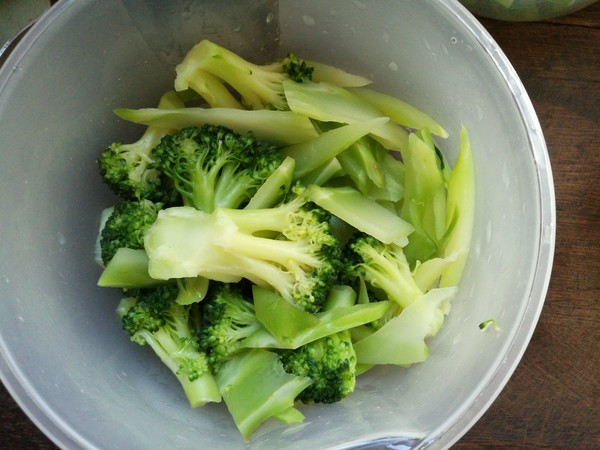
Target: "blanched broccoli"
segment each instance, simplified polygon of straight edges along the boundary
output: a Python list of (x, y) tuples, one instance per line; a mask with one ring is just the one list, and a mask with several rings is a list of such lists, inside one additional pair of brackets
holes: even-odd
[(348, 283), (355, 284), (355, 280), (362, 279), (375, 294), (382, 300), (391, 300), (397, 303), (403, 309), (424, 294), (418, 286), (415, 281), (401, 246), (393, 243), (385, 244), (372, 237), (363, 233), (359, 233), (347, 243), (344, 252), (344, 274)]
[[(307, 377), (311, 379), (313, 383), (300, 393), (297, 399), (305, 403), (334, 403), (340, 401), (353, 391), (356, 383), (356, 366), (357, 360), (352, 341), (352, 337), (350, 329), (335, 331), (335, 326), (330, 326), (330, 331), (327, 335), (304, 344), (294, 349), (278, 351), (284, 368), (287, 372), (297, 376)], [(324, 306), (324, 314), (334, 313), (355, 308), (356, 295), (351, 286), (333, 286), (327, 301)]]
[(289, 77), (293, 81), (301, 83), (307, 81), (312, 81), (312, 75), (314, 71), (314, 67), (309, 63), (303, 59), (299, 58), (291, 51), (286, 57), (283, 62), (282, 69)]
[(203, 40), (191, 49), (176, 69), (175, 89), (179, 91), (191, 88), (197, 90), (200, 95), (210, 98), (220, 91), (223, 95), (217, 99), (219, 105), (232, 104), (226, 89), (204, 89), (205, 84), (214, 84), (218, 80), (234, 89), (241, 97), (241, 104), (251, 109), (274, 109), (283, 110), (288, 109), (283, 92), (282, 81), (287, 80), (302, 81), (312, 79), (312, 69), (308, 64), (292, 54), (283, 60), (263, 65), (251, 63), (240, 56), (208, 40)]
[(271, 287), (286, 300), (309, 312), (320, 311), (329, 289), (339, 272), (341, 251), (338, 241), (331, 232), (328, 213), (308, 201), (302, 192), (274, 208), (256, 209), (240, 209), (217, 208), (210, 214), (187, 207), (176, 207), (162, 210), (156, 222), (148, 231), (145, 238), (145, 248), (150, 260), (149, 273), (153, 278), (162, 279), (202, 276), (224, 282), (235, 282), (244, 278), (258, 285)]
[(228, 361), (224, 365), (215, 377), (226, 405), (244, 439), (248, 439), (260, 424), (271, 418), (276, 418), (286, 423), (301, 422), (304, 418), (303, 414), (294, 407), (295, 400), (298, 394), (312, 383), (311, 379), (290, 374), (285, 371), (277, 354), (263, 349), (247, 349), (236, 354)]
[(234, 132), (230, 129), (222, 126), (205, 125), (201, 127), (185, 128), (177, 133), (164, 138), (154, 151), (154, 155), (159, 166), (173, 181), (176, 188), (183, 197), (183, 203), (209, 213), (216, 207), (237, 208), (252, 197), (255, 192), (281, 163), (284, 158), (277, 151), (275, 146), (265, 141), (258, 140), (250, 133), (243, 135)]
[(116, 288), (126, 295), (117, 308), (123, 327), (134, 343), (150, 346), (180, 382), (192, 407), (223, 400), (244, 440), (271, 417), (285, 423), (302, 422), (301, 403), (336, 403), (354, 391), (357, 375), (378, 365), (408, 365), (426, 360), (428, 353), (427, 339), (438, 332), (454, 298), (469, 249), (473, 220), (473, 166), (467, 133), (463, 128), (458, 158), (452, 170), (437, 146), (437, 138), (449, 134), (431, 117), (399, 99), (364, 87), (371, 81), (332, 66), (296, 57), (293, 53), (270, 64), (253, 63), (206, 39), (193, 47), (176, 69), (175, 90), (164, 95), (157, 108), (115, 109), (120, 118), (149, 127), (139, 141), (131, 144), (112, 143), (97, 160), (104, 180), (122, 200), (102, 214), (95, 255), (103, 270), (97, 285)]
[(133, 342), (143, 345), (149, 344), (165, 365), (175, 374), (181, 384), (188, 399), (193, 407), (200, 406), (208, 402), (218, 402), (221, 398), (218, 388), (211, 372), (206, 354), (198, 350), (198, 341), (191, 323), (191, 306), (181, 306), (176, 301), (180, 291), (177, 283), (167, 283), (156, 287), (137, 290), (134, 296), (122, 300), (117, 311), (122, 318), (123, 329), (127, 332)]
[(206, 297), (200, 305), (201, 317), (198, 333), (199, 341), (199, 348), (207, 354), (210, 365), (214, 373), (217, 373), (225, 362), (242, 349), (241, 342), (261, 327), (256, 317), (253, 304), (251, 298), (247, 298), (242, 291), (240, 284), (218, 283), (213, 282)]
[(333, 403), (339, 401), (354, 391), (356, 380), (356, 355), (352, 344), (350, 331), (347, 330), (330, 335), (307, 344), (295, 350), (285, 350), (280, 352), (282, 362), (286, 372), (296, 375), (310, 378), (314, 382), (299, 394), (298, 399), (304, 403)]
[[(113, 142), (101, 153), (97, 161), (100, 171), (103, 180), (116, 195), (126, 200), (147, 199), (158, 202), (171, 203), (176, 200), (176, 193), (169, 179), (164, 176), (160, 168), (156, 165), (153, 155), (153, 149), (168, 132), (168, 129), (149, 126), (141, 137), (134, 143)], [(174, 92), (167, 92), (161, 99), (157, 109), (163, 110), (185, 106)]]
[(119, 248), (140, 249), (144, 249), (144, 236), (146, 232), (156, 219), (159, 210), (163, 207), (163, 203), (155, 203), (146, 199), (138, 201), (122, 201), (111, 207), (110, 212), (100, 231), (99, 242), (101, 260), (105, 266), (114, 256)]

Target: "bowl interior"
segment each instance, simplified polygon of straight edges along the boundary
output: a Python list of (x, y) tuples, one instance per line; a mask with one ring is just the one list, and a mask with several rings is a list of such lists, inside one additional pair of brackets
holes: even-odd
[[(348, 2), (342, 1), (148, 1), (61, 1), (35, 25), (0, 71), (0, 133), (2, 140), (0, 215), (0, 372), (3, 381), (27, 413), (55, 442), (67, 448), (177, 448), (249, 448), (253, 449), (342, 447), (382, 438), (411, 447), (448, 445), (460, 437), (493, 400), (516, 366), (536, 323), (548, 283), (554, 238), (552, 183), (542, 133), (526, 94), (508, 62), (475, 20), (458, 3), (449, 0)], [(425, 364), (406, 369), (380, 368), (361, 377), (354, 394), (337, 405), (303, 407), (306, 423), (289, 427), (273, 422), (261, 428), (249, 443), (243, 444), (222, 404), (191, 411), (175, 379), (147, 349), (129, 343), (115, 315), (118, 294), (95, 287), (100, 271), (94, 261), (94, 244), (100, 211), (115, 201), (98, 176), (95, 159), (108, 142), (135, 140), (143, 129), (123, 122), (112, 113), (113, 108), (155, 106), (161, 93), (172, 87), (174, 66), (192, 45), (206, 37), (251, 59), (264, 62), (293, 50), (299, 55), (335, 64), (373, 79), (375, 88), (399, 96), (435, 116), (452, 135), (440, 145), (452, 162), (456, 154), (461, 123), (469, 129), (476, 166), (476, 219), (471, 254), (457, 299), (442, 331), (430, 341), (431, 357)], [(501, 330), (479, 330), (479, 323), (493, 317)]]

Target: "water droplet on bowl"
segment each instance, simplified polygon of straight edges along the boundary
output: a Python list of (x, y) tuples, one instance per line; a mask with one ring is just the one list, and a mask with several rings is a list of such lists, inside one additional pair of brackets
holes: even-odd
[(314, 26), (316, 23), (316, 21), (314, 17), (306, 15), (305, 15), (301, 18), (303, 19), (303, 23), (308, 26)]

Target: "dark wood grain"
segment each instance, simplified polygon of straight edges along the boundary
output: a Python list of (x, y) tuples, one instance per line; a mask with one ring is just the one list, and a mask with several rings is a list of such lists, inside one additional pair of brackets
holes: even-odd
[[(509, 58), (529, 93), (543, 128), (551, 159), (555, 183), (557, 214), (557, 234), (555, 260), (551, 283), (543, 312), (528, 349), (510, 381), (491, 407), (471, 430), (455, 445), (455, 449), (600, 449), (600, 120), (600, 2), (570, 16), (537, 23), (508, 23), (482, 19), (484, 25)], [(57, 448), (29, 421), (0, 384), (0, 449), (53, 449)]]
[(540, 320), (527, 351), (509, 383), (488, 411), (457, 445), (456, 449), (600, 449), (600, 443), (600, 121), (600, 2), (573, 15), (536, 24), (509, 24), (488, 20), (482, 22), (507, 55), (528, 91), (541, 123), (550, 155), (555, 183), (557, 218), (556, 252), (550, 287)]

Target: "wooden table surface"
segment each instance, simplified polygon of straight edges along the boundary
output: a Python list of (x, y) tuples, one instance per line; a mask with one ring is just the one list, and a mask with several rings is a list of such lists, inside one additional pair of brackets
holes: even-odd
[[(600, 449), (600, 108), (600, 2), (566, 17), (535, 23), (510, 23), (481, 19), (483, 24), (498, 43), (514, 66), (530, 96), (544, 131), (554, 174), (557, 211), (557, 236), (553, 274), (543, 312), (528, 349), (513, 376), (495, 402), (473, 428), (455, 445), (455, 449)], [(53, 449), (57, 448), (27, 419), (0, 383), (0, 449)]]

